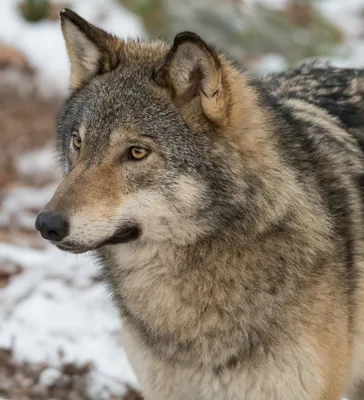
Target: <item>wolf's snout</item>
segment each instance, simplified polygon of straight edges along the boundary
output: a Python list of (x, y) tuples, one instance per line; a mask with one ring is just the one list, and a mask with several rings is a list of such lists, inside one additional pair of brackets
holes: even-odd
[(63, 215), (59, 213), (55, 212), (41, 212), (38, 216), (36, 220), (35, 226), (37, 230), (41, 233), (42, 237), (46, 239), (59, 242), (67, 236), (69, 232), (69, 223), (67, 218)]

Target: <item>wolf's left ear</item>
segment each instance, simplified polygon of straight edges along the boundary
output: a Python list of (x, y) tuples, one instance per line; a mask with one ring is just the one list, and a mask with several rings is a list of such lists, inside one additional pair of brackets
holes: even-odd
[(113, 36), (91, 24), (74, 12), (68, 9), (63, 9), (60, 13), (62, 30), (71, 66), (71, 88), (74, 89), (81, 87), (90, 80), (93, 76), (114, 70), (120, 63), (120, 49), (124, 43), (121, 40)]
[(173, 45), (167, 55), (161, 68), (155, 72), (154, 78), (157, 84), (163, 87), (171, 88), (174, 101), (177, 106), (183, 106), (192, 102), (197, 98), (205, 115), (214, 122), (221, 124), (225, 122), (226, 116), (226, 95), (222, 77), (222, 67), (218, 56), (199, 36), (191, 32), (182, 32), (175, 37)]

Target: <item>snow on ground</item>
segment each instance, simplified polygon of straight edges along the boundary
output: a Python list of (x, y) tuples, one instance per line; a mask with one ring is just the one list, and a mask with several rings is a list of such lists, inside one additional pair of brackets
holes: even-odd
[[(99, 271), (89, 256), (77, 256), (64, 253), (42, 241), (46, 248), (34, 249), (25, 244), (21, 245), (0, 243), (0, 270), (17, 268), (22, 272), (13, 276), (8, 284), (0, 292), (0, 348), (12, 348), (15, 361), (48, 364), (50, 368), (41, 379), (56, 379), (61, 364), (67, 363), (84, 364), (92, 362), (94, 366), (89, 382), (89, 391), (93, 399), (107, 399), (108, 393), (123, 395), (127, 385), (137, 386), (137, 381), (125, 356), (120, 337), (120, 320), (107, 293), (105, 285), (98, 279)], [(41, 209), (51, 197), (57, 184), (53, 183), (42, 188), (24, 187), (15, 187), (7, 193), (3, 200), (0, 215), (0, 225), (13, 224), (28, 229), (34, 229), (35, 211)], [(45, 152), (32, 152), (19, 157), (18, 169), (28, 175), (32, 169), (35, 174), (43, 174), (50, 170), (55, 171), (55, 159), (49, 150)], [(44, 162), (43, 167), (33, 160), (36, 154)], [(54, 177), (60, 176), (55, 172)]]
[[(46, 96), (58, 94), (66, 94), (69, 77), (69, 68), (65, 45), (61, 30), (59, 21), (44, 21), (33, 24), (26, 23), (17, 10), (19, 0), (0, 0), (0, 42), (14, 46), (23, 52), (37, 72), (37, 86), (41, 93)], [(116, 4), (111, 0), (75, 0), (67, 3), (71, 4), (74, 11), (105, 29), (123, 38), (141, 36), (146, 36), (139, 18), (127, 10)], [(56, 4), (61, 1), (52, 1)]]
[[(126, 358), (120, 338), (120, 321), (104, 286), (98, 277), (100, 272), (89, 257), (65, 254), (47, 244), (34, 233), (34, 225), (36, 214), (50, 199), (61, 175), (56, 166), (54, 151), (49, 146), (19, 156), (15, 166), (16, 171), (26, 182), (30, 180), (49, 183), (36, 186), (16, 185), (7, 189), (4, 197), (0, 198), (0, 228), (20, 230), (15, 245), (0, 241), (0, 349), (11, 349), (16, 362), (27, 362), (50, 366), (40, 376), (41, 384), (48, 385), (59, 376), (62, 364), (69, 363), (83, 365), (91, 362), (93, 366), (88, 381), (88, 391), (92, 399), (109, 399), (111, 395), (123, 395), (129, 386), (137, 387), (137, 381)], [(59, 21), (44, 21), (34, 24), (26, 23), (17, 13), (18, 0), (0, 0), (0, 42), (14, 46), (23, 52), (36, 72), (36, 81), (39, 92), (46, 96), (57, 96), (66, 94), (68, 86), (69, 66)], [(138, 18), (110, 0), (76, 0), (67, 2), (78, 13), (107, 30), (125, 38), (145, 35), (142, 25)], [(1, 279), (4, 274), (13, 275), (2, 289)]]
[[(13, 278), (12, 282), (0, 292), (0, 302), (2, 306), (0, 312), (0, 347), (12, 348), (16, 360), (37, 363), (45, 363), (56, 369), (60, 367), (61, 362), (81, 364), (93, 362), (95, 366), (89, 388), (91, 395), (96, 399), (108, 392), (123, 394), (125, 390), (125, 383), (136, 384), (136, 380), (124, 353), (120, 339), (120, 322), (102, 283), (95, 282), (96, 270), (89, 258), (66, 255), (56, 249), (36, 250), (3, 243), (0, 247), (0, 261), (22, 266), (24, 272)], [(62, 361), (59, 356), (61, 350), (63, 356)]]
[[(77, 256), (64, 253), (48, 244), (44, 249), (33, 249), (26, 245), (19, 245), (0, 243), (0, 269), (20, 268), (22, 272), (14, 276), (11, 280), (0, 292), (0, 348), (12, 348), (16, 361), (23, 361), (49, 364), (53, 369), (41, 379), (53, 379), (62, 362), (81, 364), (92, 362), (95, 366), (89, 384), (90, 395), (95, 399), (108, 398), (106, 393), (123, 394), (126, 388), (125, 384), (137, 386), (136, 379), (126, 358), (120, 338), (120, 320), (106, 291), (106, 287), (98, 279), (99, 271), (89, 256)], [(7, 193), (3, 200), (0, 215), (0, 226), (11, 223), (29, 229), (34, 229), (35, 211), (41, 209), (51, 197), (56, 186), (55, 182), (42, 188), (24, 187), (15, 187)], [(34, 173), (42, 174), (49, 170), (56, 171), (54, 158), (48, 148), (46, 153), (32, 152), (19, 158), (18, 168), (28, 174), (32, 168)], [(34, 156), (41, 154), (44, 162), (43, 167), (34, 162)], [(55, 177), (60, 175), (55, 172)]]

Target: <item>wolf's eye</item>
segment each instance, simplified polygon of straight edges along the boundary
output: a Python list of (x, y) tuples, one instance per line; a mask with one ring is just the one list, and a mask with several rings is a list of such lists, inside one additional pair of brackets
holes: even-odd
[(134, 146), (135, 147), (131, 147), (129, 151), (129, 158), (132, 160), (136, 160), (138, 161), (144, 158), (149, 154), (148, 150), (145, 149), (140, 147)]
[(72, 142), (73, 146), (76, 151), (79, 151), (81, 147), (82, 141), (80, 137), (76, 135), (73, 135), (72, 138)]

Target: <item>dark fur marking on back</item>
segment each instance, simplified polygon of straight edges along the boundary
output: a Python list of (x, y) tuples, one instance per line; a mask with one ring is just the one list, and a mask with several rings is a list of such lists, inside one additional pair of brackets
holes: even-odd
[[(308, 133), (308, 128), (315, 128), (305, 122), (293, 116), (290, 112), (290, 110), (283, 107), (280, 112), (285, 121), (294, 127), (294, 138), (282, 131), (278, 133), (280, 140), (280, 145), (287, 150), (282, 153), (285, 155), (285, 162), (289, 163), (298, 173), (297, 175), (300, 182), (309, 192), (312, 188), (307, 187), (307, 176), (314, 180), (317, 186), (316, 192), (321, 195), (322, 202), (333, 222), (336, 236), (335, 240), (338, 245), (343, 247), (344, 260), (346, 267), (344, 275), (348, 307), (348, 315), (350, 327), (352, 327), (355, 285), (357, 273), (354, 260), (353, 222), (350, 218), (350, 203), (348, 190), (340, 183), (339, 178), (333, 169), (328, 159), (320, 155), (322, 148), (328, 145), (338, 147), (338, 142), (331, 136), (318, 128), (316, 135)], [(319, 272), (320, 267), (318, 264), (316, 272)]]

